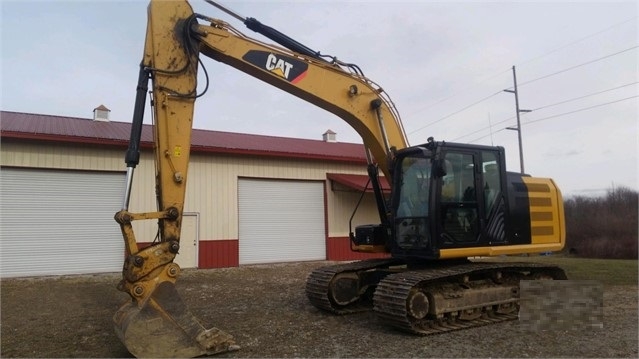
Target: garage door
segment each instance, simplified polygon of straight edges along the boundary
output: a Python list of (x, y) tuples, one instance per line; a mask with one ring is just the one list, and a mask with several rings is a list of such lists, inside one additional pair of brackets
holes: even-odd
[(0, 241), (1, 245), (0, 260), (0, 275), (4, 277), (73, 274), (122, 271), (124, 244), (119, 227), (112, 217), (121, 208), (124, 174), (76, 171), (8, 168), (3, 167), (0, 171)]
[(248, 264), (286, 262), (312, 260), (322, 260), (326, 258), (326, 249), (324, 209), (324, 187), (322, 182), (262, 180), (254, 179), (239, 179), (239, 264)]

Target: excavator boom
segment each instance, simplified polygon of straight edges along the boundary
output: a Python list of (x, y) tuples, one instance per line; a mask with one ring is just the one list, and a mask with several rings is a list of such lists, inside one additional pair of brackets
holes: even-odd
[(205, 25), (193, 25), (192, 30), (200, 41), (200, 51), (206, 56), (235, 68), (330, 112), (347, 122), (361, 137), (366, 148), (370, 150), (380, 169), (388, 176), (388, 161), (393, 149), (401, 149), (407, 147), (408, 143), (396, 109), (383, 89), (362, 74), (349, 71), (351, 67), (325, 61), (316, 57), (305, 56), (285, 48), (263, 43), (245, 36), (226, 22), (212, 18), (200, 17), (211, 24)]

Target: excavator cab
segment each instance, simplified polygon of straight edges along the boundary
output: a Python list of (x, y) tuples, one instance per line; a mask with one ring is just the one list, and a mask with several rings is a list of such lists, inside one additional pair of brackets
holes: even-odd
[(388, 215), (389, 220), (378, 225), (367, 225), (356, 228), (355, 245), (362, 245), (365, 239), (368, 244), (384, 245), (395, 258), (438, 259), (442, 249), (476, 248), (484, 246), (506, 244), (507, 232), (512, 232), (513, 237), (521, 239), (521, 235), (515, 235), (515, 229), (504, 225), (511, 218), (517, 223), (529, 223), (527, 205), (519, 201), (509, 204), (508, 199), (515, 196), (514, 183), (521, 182), (521, 175), (505, 172), (504, 148), (497, 147), (430, 141), (425, 144), (396, 151), (392, 163), (393, 182)]
[(379, 225), (389, 228), (390, 235), (379, 237), (378, 243), (384, 242), (394, 258), (421, 260), (442, 259), (449, 256), (472, 256), (476, 253), (485, 254), (502, 250), (506, 253), (511, 250), (513, 245), (533, 245), (549, 243), (563, 237), (563, 231), (560, 193), (551, 180), (533, 178), (525, 174), (506, 171), (504, 147), (430, 141), (425, 144), (396, 151), (392, 166), (393, 181), (389, 212), (389, 223)]
[(395, 257), (415, 257), (423, 259), (436, 259), (440, 257), (440, 250), (484, 246), (497, 243), (504, 238), (497, 232), (488, 230), (489, 224), (508, 215), (505, 201), (507, 193), (500, 173), (504, 173), (504, 148), (430, 141), (425, 145), (408, 148), (397, 152), (394, 164), (395, 177), (391, 202), (391, 215), (393, 219), (394, 241), (391, 251)]

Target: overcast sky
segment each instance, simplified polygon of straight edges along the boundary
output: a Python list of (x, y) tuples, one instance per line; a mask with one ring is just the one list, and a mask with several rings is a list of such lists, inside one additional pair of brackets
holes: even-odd
[[(504, 128), (516, 126), (514, 94), (502, 91), (513, 87), (512, 65), (516, 67), (521, 109), (534, 110), (521, 115), (525, 171), (533, 176), (554, 178), (565, 195), (598, 195), (614, 187), (625, 186), (637, 190), (638, 100), (638, 2), (492, 2), (472, 1), (450, 2), (414, 1), (224, 1), (219, 2), (245, 17), (253, 17), (281, 31), (313, 49), (359, 66), (367, 76), (385, 89), (398, 108), (411, 145), (423, 143), (430, 135), (439, 140), (505, 146), (509, 171), (520, 171), (517, 132)], [(147, 1), (24, 1), (2, 0), (1, 41), (2, 89), (0, 94), (1, 110), (89, 118), (93, 109), (102, 103), (110, 109), (112, 121), (130, 122), (145, 34)], [(362, 143), (357, 133), (339, 118), (223, 64), (204, 59), (212, 83), (208, 92), (196, 102), (195, 128), (320, 140), (327, 128), (337, 132), (337, 141)], [(225, 20), (252, 37), (265, 40), (238, 21), (201, 0), (190, 1), (196, 12)]]

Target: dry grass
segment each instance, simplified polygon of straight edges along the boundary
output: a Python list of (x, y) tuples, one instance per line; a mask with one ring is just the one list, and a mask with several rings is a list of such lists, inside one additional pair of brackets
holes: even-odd
[(622, 285), (637, 285), (638, 281), (638, 260), (601, 259), (572, 257), (572, 256), (561, 255), (538, 256), (507, 256), (485, 259), (491, 261), (520, 261), (553, 264), (563, 268), (571, 280), (594, 280), (602, 282), (605, 285), (613, 286)]

